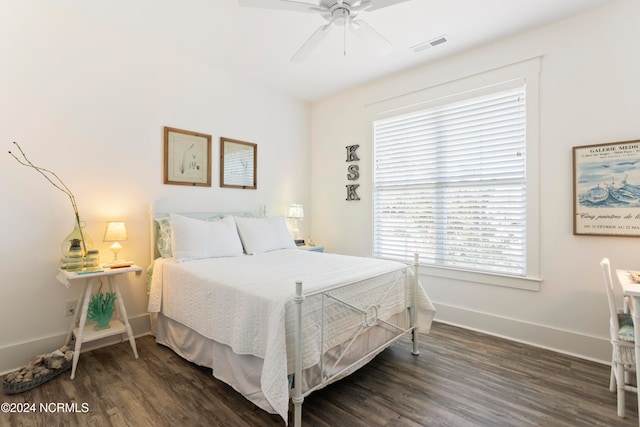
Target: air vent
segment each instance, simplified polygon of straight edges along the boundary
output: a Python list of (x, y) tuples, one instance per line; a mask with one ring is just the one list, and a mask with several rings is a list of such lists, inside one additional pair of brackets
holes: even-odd
[(448, 37), (446, 35), (442, 35), (433, 39), (419, 44), (412, 47), (411, 48), (413, 51), (417, 53), (431, 48), (442, 44), (448, 41)]

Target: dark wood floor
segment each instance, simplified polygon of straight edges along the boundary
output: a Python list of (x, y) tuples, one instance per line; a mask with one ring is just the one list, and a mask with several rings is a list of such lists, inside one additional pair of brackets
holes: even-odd
[[(627, 393), (627, 419), (616, 417), (616, 395), (608, 391), (609, 367), (602, 365), (435, 322), (431, 334), (422, 338), (419, 357), (410, 355), (410, 342), (406, 340), (396, 343), (363, 368), (347, 378), (313, 394), (304, 401), (302, 423), (306, 426), (619, 426), (638, 426), (637, 400), (635, 394)], [(35, 404), (35, 413), (0, 413), (0, 426), (11, 426), (283, 426), (282, 420), (255, 407), (228, 386), (213, 378), (210, 371), (187, 362), (168, 349), (155, 343), (151, 336), (137, 339), (140, 360), (134, 360), (128, 342), (82, 354), (75, 381), (69, 380), (69, 371), (33, 390), (15, 395), (2, 395), (1, 402), (21, 402)], [(41, 402), (53, 410), (58, 403), (73, 407), (74, 402), (80, 412), (67, 412), (63, 409), (47, 413), (40, 408)]]

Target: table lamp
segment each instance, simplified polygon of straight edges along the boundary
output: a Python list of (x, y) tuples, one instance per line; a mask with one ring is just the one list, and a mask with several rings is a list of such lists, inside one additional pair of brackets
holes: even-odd
[(106, 242), (113, 242), (109, 249), (114, 253), (114, 257), (111, 263), (117, 263), (121, 260), (118, 259), (118, 254), (122, 247), (119, 242), (122, 241), (127, 241), (128, 239), (125, 223), (120, 221), (109, 221), (107, 225), (103, 241)]
[(289, 208), (288, 214), (288, 218), (294, 219), (294, 239), (297, 245), (304, 245), (304, 239), (298, 239), (298, 235), (299, 231), (298, 226), (298, 221), (303, 219), (304, 215), (303, 209), (302, 205), (298, 204), (292, 204)]

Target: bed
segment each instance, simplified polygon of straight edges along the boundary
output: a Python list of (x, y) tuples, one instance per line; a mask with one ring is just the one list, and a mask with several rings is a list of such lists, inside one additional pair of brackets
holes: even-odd
[(148, 311), (152, 314), (152, 330), (158, 343), (165, 345), (187, 360), (211, 368), (214, 376), (228, 384), (257, 406), (269, 412), (279, 414), (288, 425), (289, 403), (293, 405), (293, 423), (300, 426), (304, 396), (352, 373), (402, 336), (411, 334), (414, 342), (413, 353), (418, 354), (416, 331), (428, 332), (435, 312), (434, 308), (417, 278), (417, 256), (412, 265), (391, 261), (301, 250), (296, 247), (283, 217), (266, 217), (262, 214), (151, 214), (153, 264), (150, 270)]

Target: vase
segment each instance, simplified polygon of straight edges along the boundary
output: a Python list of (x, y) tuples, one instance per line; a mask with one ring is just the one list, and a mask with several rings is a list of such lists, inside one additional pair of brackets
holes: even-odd
[(79, 240), (82, 256), (86, 255), (87, 251), (93, 247), (93, 242), (84, 229), (84, 224), (81, 220), (80, 226), (76, 220), (73, 231), (70, 234), (66, 236), (62, 243), (61, 247), (63, 255), (65, 258), (69, 256), (72, 246), (76, 246)]

